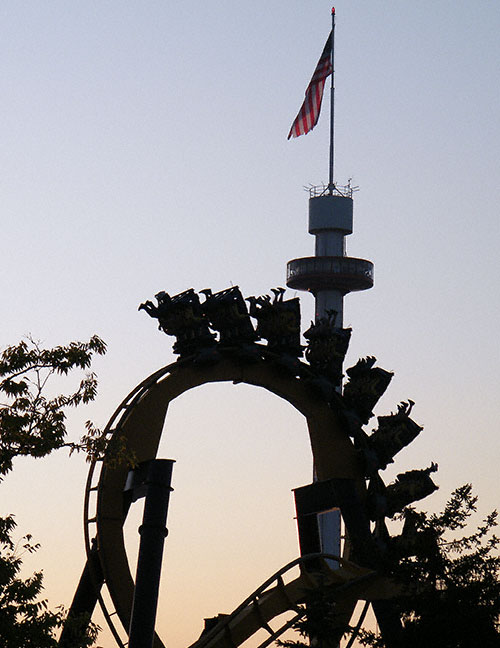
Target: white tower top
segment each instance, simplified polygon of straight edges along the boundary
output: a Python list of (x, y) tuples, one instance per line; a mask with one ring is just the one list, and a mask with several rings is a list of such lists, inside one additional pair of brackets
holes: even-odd
[(373, 265), (370, 261), (346, 256), (345, 237), (353, 232), (353, 188), (349, 185), (345, 187), (323, 188), (312, 187), (310, 191), (309, 208), (309, 233), (315, 236), (315, 256), (291, 260), (287, 265), (287, 286), (293, 289), (310, 291), (316, 298), (316, 319), (326, 316), (328, 310), (337, 312), (336, 326), (343, 328), (343, 298), (347, 293), (371, 288), (373, 284)]

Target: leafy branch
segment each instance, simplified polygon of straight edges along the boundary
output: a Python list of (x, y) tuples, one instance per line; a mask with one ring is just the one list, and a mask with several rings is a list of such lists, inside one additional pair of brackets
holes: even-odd
[[(14, 457), (21, 456), (43, 457), (60, 448), (68, 448), (70, 452), (83, 451), (91, 458), (102, 458), (106, 448), (100, 430), (87, 422), (87, 433), (77, 442), (67, 440), (66, 415), (68, 409), (93, 401), (97, 394), (97, 380), (95, 374), (88, 370), (95, 355), (104, 355), (106, 344), (97, 336), (92, 336), (88, 342), (72, 342), (65, 346), (58, 346), (51, 349), (43, 348), (39, 342), (29, 338), (5, 349), (0, 356), (0, 478), (12, 470)], [(75, 391), (50, 398), (46, 395), (48, 383), (55, 376), (66, 376), (75, 369), (86, 372)]]

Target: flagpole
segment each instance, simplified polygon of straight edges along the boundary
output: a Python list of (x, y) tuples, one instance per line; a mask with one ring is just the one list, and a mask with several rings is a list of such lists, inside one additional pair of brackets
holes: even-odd
[(333, 6), (331, 11), (332, 19), (331, 42), (331, 65), (332, 69), (331, 78), (330, 116), (330, 136), (329, 159), (329, 181), (328, 185), (329, 193), (333, 193), (334, 185), (334, 108), (334, 96), (335, 92), (334, 75), (334, 48), (335, 26), (335, 9)]

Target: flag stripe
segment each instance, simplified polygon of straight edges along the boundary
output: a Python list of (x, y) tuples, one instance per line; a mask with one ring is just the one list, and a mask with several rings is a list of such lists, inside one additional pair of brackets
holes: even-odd
[(328, 76), (332, 73), (331, 52), (331, 35), (330, 33), (322, 54), (305, 93), (305, 99), (290, 129), (288, 137), (297, 137), (308, 132), (313, 129), (318, 120), (320, 112), (325, 83)]

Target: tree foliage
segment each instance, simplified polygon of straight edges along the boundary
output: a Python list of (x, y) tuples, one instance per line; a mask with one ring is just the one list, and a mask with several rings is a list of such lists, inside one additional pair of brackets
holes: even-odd
[(302, 616), (296, 621), (292, 627), (300, 637), (299, 641), (292, 639), (276, 640), (276, 645), (280, 648), (308, 648), (309, 645), (313, 645), (325, 647), (332, 645), (331, 637), (333, 632), (338, 626), (338, 619), (336, 609), (326, 588), (321, 587), (308, 593), (306, 601), (300, 605)]
[[(33, 543), (30, 535), (24, 536), (16, 545), (11, 538), (16, 524), (12, 515), (0, 519), (0, 647), (5, 648), (55, 648), (57, 644), (55, 634), (62, 626), (66, 618), (65, 610), (61, 607), (54, 612), (50, 611), (46, 600), (39, 598), (43, 588), (43, 575), (40, 570), (24, 580), (19, 576), (22, 565), (22, 553), (34, 553), (39, 546)], [(78, 648), (85, 648), (92, 645), (97, 637), (98, 627), (91, 623), (85, 632), (78, 639)]]
[[(65, 376), (76, 370), (89, 370), (94, 354), (101, 355), (105, 353), (105, 343), (94, 335), (88, 342), (72, 342), (68, 345), (46, 349), (30, 338), (8, 347), (0, 354), (0, 480), (13, 469), (15, 457), (29, 456), (37, 458), (46, 456), (55, 450), (66, 447), (70, 452), (84, 450), (90, 458), (102, 455), (105, 448), (105, 440), (98, 429), (88, 422), (86, 433), (77, 441), (67, 440), (66, 415), (68, 409), (93, 400), (97, 392), (96, 374), (89, 372), (84, 375), (75, 391), (48, 397), (49, 383), (54, 376)], [(43, 575), (40, 570), (24, 580), (20, 575), (23, 553), (33, 553), (38, 547), (27, 534), (16, 543), (12, 539), (16, 524), (12, 514), (0, 519), (0, 647), (5, 648), (51, 648), (57, 645), (55, 637), (67, 617), (64, 609), (59, 608), (54, 612), (50, 611), (46, 601), (40, 598), (43, 587)], [(97, 634), (97, 626), (90, 624), (74, 648), (83, 648), (93, 644)]]
[(73, 342), (66, 346), (59, 346), (52, 349), (45, 349), (31, 339), (23, 340), (16, 345), (7, 347), (0, 357), (0, 476), (7, 474), (12, 468), (14, 458), (18, 456), (44, 457), (59, 448), (66, 447), (72, 451), (84, 449), (91, 453), (98, 451), (97, 433), (85, 435), (77, 442), (67, 440), (66, 409), (93, 401), (97, 392), (97, 381), (94, 373), (89, 372), (81, 380), (76, 390), (68, 394), (60, 394), (50, 398), (46, 396), (50, 379), (55, 376), (67, 375), (75, 369), (88, 370), (94, 354), (105, 354), (105, 343), (96, 335), (87, 342)]
[[(400, 592), (392, 601), (402, 621), (402, 634), (397, 642), (397, 648), (500, 648), (500, 557), (498, 553), (499, 539), (494, 532), (497, 525), (497, 511), (493, 512), (469, 534), (464, 532), (477, 508), (477, 499), (469, 483), (453, 492), (443, 511), (439, 513), (418, 512), (409, 506), (398, 517), (405, 523), (402, 535), (391, 539), (392, 545), (389, 552), (392, 562), (390, 570)], [(330, 637), (336, 630), (335, 606), (330, 604), (327, 597), (319, 591), (316, 596), (307, 600), (307, 613), (293, 626), (301, 638), (276, 643), (282, 648), (307, 648), (309, 643), (321, 646), (331, 645)], [(381, 635), (369, 630), (361, 630), (355, 643), (351, 628), (349, 646), (359, 644), (376, 648), (393, 648), (396, 644), (386, 643)]]
[[(401, 516), (406, 525), (401, 537), (407, 540), (402, 543), (395, 542), (395, 553), (409, 551), (409, 556), (400, 555), (393, 568), (393, 575), (403, 585), (402, 594), (393, 601), (399, 612), (403, 626), (402, 645), (408, 648), (426, 647), (433, 648), (491, 648), (500, 646), (500, 557), (498, 553), (499, 538), (493, 533), (497, 524), (497, 511), (492, 512), (471, 534), (460, 535), (477, 509), (477, 500), (469, 483), (453, 491), (450, 499), (441, 513), (431, 514), (407, 508)], [(363, 645), (382, 647), (386, 645), (383, 640), (372, 632), (365, 632), (360, 636)]]

